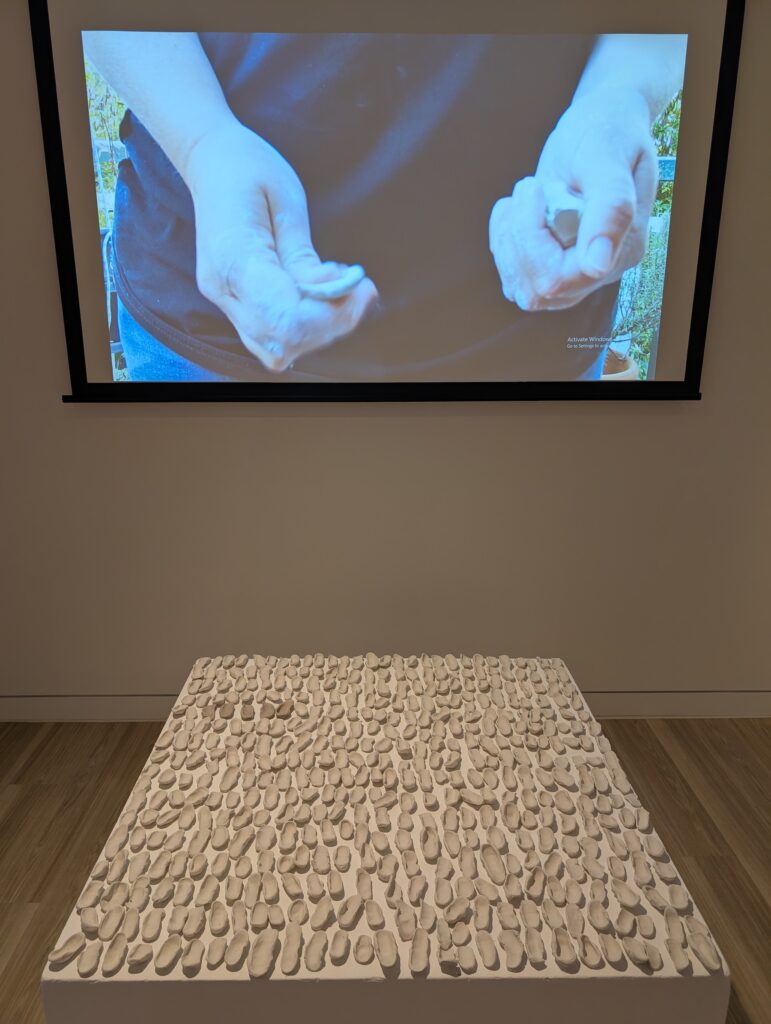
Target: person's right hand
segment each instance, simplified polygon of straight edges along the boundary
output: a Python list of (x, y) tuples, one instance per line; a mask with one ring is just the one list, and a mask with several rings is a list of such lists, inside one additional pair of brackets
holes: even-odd
[[(545, 144), (534, 176), (518, 180), (512, 194), (495, 203), (489, 222), (490, 245), (505, 297), (525, 311), (570, 309), (597, 289), (619, 280), (623, 273), (640, 262), (647, 244), (648, 224), (656, 192), (658, 164), (650, 130), (650, 110), (641, 94), (614, 89), (611, 85), (573, 102), (559, 120)], [(583, 211), (576, 244), (564, 250), (546, 224), (547, 190), (556, 186), (559, 193), (573, 193), (582, 197)]]
[(326, 346), (355, 329), (377, 298), (376, 287), (365, 277), (347, 296), (329, 301), (302, 296), (299, 284), (333, 281), (349, 269), (344, 265), (321, 261), (312, 244), (305, 191), (296, 173), (284, 158), (267, 142), (238, 122), (231, 122), (201, 137), (187, 155), (182, 174), (192, 194), (195, 212), (197, 285), (203, 295), (221, 309), (234, 326), (245, 347), (270, 371), (284, 372), (300, 355)]

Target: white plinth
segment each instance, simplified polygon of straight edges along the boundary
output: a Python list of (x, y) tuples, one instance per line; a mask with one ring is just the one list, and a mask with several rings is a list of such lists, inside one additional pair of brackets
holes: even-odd
[(554, 659), (398, 657), (323, 658), (251, 657), (202, 659), (197, 662), (44, 971), (42, 986), (47, 1024), (198, 1023), (279, 1014), (282, 1020), (391, 1022), (397, 1017), (461, 1023), (480, 1015), (545, 1024), (724, 1024), (730, 987), (724, 961), (625, 775), (562, 662)]

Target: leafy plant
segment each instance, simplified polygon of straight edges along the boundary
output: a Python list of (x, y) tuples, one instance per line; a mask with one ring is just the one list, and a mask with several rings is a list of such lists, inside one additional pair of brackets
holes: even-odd
[(656, 147), (659, 156), (676, 156), (678, 147), (682, 101), (682, 90), (680, 90), (666, 106), (652, 126), (652, 134)]
[(120, 125), (126, 109), (125, 105), (86, 58), (86, 86), (91, 133), (95, 180), (100, 228), (111, 228), (114, 209), (114, 195), (117, 178), (118, 165), (123, 154), (122, 145), (119, 140)]
[[(632, 334), (630, 357), (638, 364), (640, 380), (647, 379), (651, 355), (658, 338), (669, 234), (669, 220), (672, 204), (674, 181), (660, 179), (652, 211), (651, 231), (646, 251), (639, 265), (626, 272), (622, 278), (619, 292), (617, 313), (612, 336), (619, 337)], [(658, 155), (662, 157), (676, 157), (678, 147), (683, 91), (679, 91), (662, 112), (652, 127), (652, 134)]]

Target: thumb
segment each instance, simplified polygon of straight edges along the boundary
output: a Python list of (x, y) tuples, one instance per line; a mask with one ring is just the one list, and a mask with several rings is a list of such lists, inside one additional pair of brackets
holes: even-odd
[(277, 255), (282, 266), (293, 278), (306, 277), (320, 266), (321, 260), (312, 243), (306, 196), (299, 180), (282, 183), (269, 190), (268, 199), (272, 226)]
[(577, 255), (581, 271), (591, 278), (602, 278), (610, 272), (623, 241), (634, 220), (636, 209), (636, 192), (632, 169), (628, 162), (606, 155), (604, 161), (599, 153), (591, 174), (586, 176), (582, 183), (585, 202), (576, 244)]

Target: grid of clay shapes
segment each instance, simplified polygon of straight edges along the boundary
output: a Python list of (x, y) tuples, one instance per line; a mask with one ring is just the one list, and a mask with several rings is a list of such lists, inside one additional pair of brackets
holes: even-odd
[(216, 657), (198, 660), (49, 961), (51, 970), (86, 979), (239, 976), (255, 978), (358, 977), (367, 978), (697, 974), (723, 973), (721, 956), (629, 781), (561, 660), (472, 656), (377, 656)]

